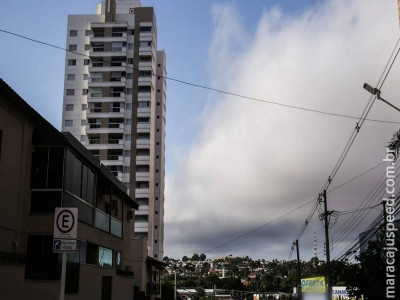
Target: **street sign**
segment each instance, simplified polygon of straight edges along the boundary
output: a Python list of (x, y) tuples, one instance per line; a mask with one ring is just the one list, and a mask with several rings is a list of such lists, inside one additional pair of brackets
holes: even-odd
[(53, 251), (56, 252), (61, 252), (76, 251), (76, 240), (57, 239), (53, 239)]
[(57, 207), (55, 210), (54, 229), (54, 239), (76, 239), (77, 237), (78, 210), (77, 208), (61, 208)]
[(65, 252), (76, 251), (77, 226), (78, 220), (78, 208), (61, 208), (59, 207), (55, 209), (54, 229), (53, 244), (53, 252)]

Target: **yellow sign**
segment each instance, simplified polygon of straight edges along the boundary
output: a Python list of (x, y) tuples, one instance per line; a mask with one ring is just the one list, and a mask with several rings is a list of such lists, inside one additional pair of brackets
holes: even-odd
[(302, 293), (322, 294), (327, 292), (326, 291), (325, 277), (311, 277), (313, 278), (309, 278), (301, 279), (301, 285)]

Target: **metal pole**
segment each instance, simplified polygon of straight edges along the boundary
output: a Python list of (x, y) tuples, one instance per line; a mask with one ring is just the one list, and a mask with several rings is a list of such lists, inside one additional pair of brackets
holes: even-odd
[(298, 289), (297, 294), (299, 295), (298, 298), (299, 299), (301, 299), (301, 269), (300, 262), (299, 245), (299, 240), (296, 240), (297, 258), (297, 281)]
[(177, 283), (176, 285), (177, 281), (176, 283), (177, 278), (176, 277), (176, 273), (174, 273), (175, 277), (174, 275), (175, 279), (175, 283), (174, 296), (174, 300), (178, 299), (177, 298)]
[(327, 298), (328, 300), (332, 300), (331, 288), (330, 267), (330, 255), (329, 234), (329, 214), (327, 208), (327, 200), (326, 191), (325, 189), (323, 193), (324, 209), (325, 228), (326, 248), (326, 267), (327, 287)]
[(298, 299), (302, 299), (301, 290), (301, 266), (300, 262), (299, 249), (298, 240), (296, 240), (295, 245), (296, 243), (297, 255), (297, 266), (298, 284)]
[(60, 293), (59, 299), (62, 300), (64, 300), (65, 285), (66, 275), (66, 270), (67, 254), (68, 253), (64, 252), (62, 254), (62, 261), (61, 276)]

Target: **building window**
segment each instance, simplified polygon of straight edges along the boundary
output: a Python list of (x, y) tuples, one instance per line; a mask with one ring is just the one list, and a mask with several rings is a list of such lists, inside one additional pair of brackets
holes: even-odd
[(142, 47), (140, 48), (145, 47), (151, 47), (151, 41), (140, 41), (139, 47)]
[(130, 134), (126, 134), (125, 137), (125, 141), (131, 141), (131, 135)]
[(83, 74), (83, 80), (88, 80), (89, 76), (89, 74)]
[(90, 59), (84, 59), (84, 65), (89, 65), (90, 61)]
[(133, 58), (128, 58), (127, 60), (127, 64), (133, 64)]
[(146, 102), (138, 102), (138, 107), (141, 108), (146, 108), (150, 107), (150, 102), (148, 101), (144, 101)]
[(136, 188), (140, 189), (149, 188), (149, 182), (147, 181), (137, 181), (136, 184)]
[(70, 32), (69, 36), (74, 37), (78, 35), (78, 31), (76, 30), (70, 30)]
[(89, 35), (93, 32), (90, 30), (85, 30), (85, 36), (91, 36)]
[(151, 32), (152, 31), (152, 27), (150, 26), (141, 26), (140, 28), (140, 32)]
[(91, 45), (89, 44), (85, 44), (85, 48), (84, 46), (85, 51), (87, 51), (91, 49)]
[(65, 120), (65, 124), (64, 122), (65, 127), (69, 127), (73, 126), (73, 120)]
[(73, 44), (74, 45), (69, 45), (69, 51), (77, 51), (77, 45)]
[(131, 88), (127, 88), (126, 93), (127, 95), (131, 95), (133, 93), (133, 89)]
[(89, 93), (91, 97), (102, 97), (102, 89), (101, 87), (99, 88), (91, 88), (89, 89)]
[(128, 31), (128, 35), (134, 35), (134, 29), (131, 29)]
[(130, 43), (128, 43), (128, 50), (133, 50), (134, 48), (134, 44)]
[[(86, 135), (81, 135), (80, 138), (81, 143), (82, 142), (86, 141)], [(84, 121), (83, 119), (82, 121)]]
[(124, 166), (123, 169), (123, 173), (130, 173), (130, 167), (126, 166)]
[(113, 254), (112, 250), (107, 248), (101, 247), (99, 247), (99, 258), (98, 265), (102, 266), (103, 267), (112, 267), (113, 263), (112, 258)]
[(159, 226), (155, 225), (155, 229), (159, 228), (157, 227)]
[(125, 125), (130, 126), (131, 126), (132, 121), (131, 123), (131, 121), (133, 120), (129, 119), (125, 119)]
[(69, 96), (73, 96), (74, 94), (74, 89), (67, 89), (66, 91), (66, 95)]
[(157, 243), (157, 240), (155, 240), (155, 243)]
[(84, 119), (85, 120), (81, 120), (81, 126), (86, 126), (86, 120)]
[(69, 59), (68, 62), (68, 66), (76, 66), (76, 59)]
[(75, 74), (68, 74), (67, 76), (67, 80), (70, 81), (74, 81), (75, 79)]
[(133, 73), (127, 73), (127, 75), (126, 73), (127, 79), (133, 79)]
[(155, 214), (158, 215), (158, 211), (155, 211)]
[(132, 108), (132, 104), (130, 103), (126, 103), (125, 106), (126, 111), (127, 110), (131, 110)]
[(66, 106), (65, 110), (68, 111), (73, 111), (74, 109), (74, 105), (72, 104), (66, 104)]
[(88, 91), (90, 90), (86, 89), (82, 89), (82, 95), (88, 95)]
[(111, 51), (114, 52), (119, 52), (123, 50), (122, 47), (123, 49), (124, 43), (122, 42), (112, 42), (111, 47)]
[(87, 104), (82, 104), (82, 108), (83, 112), (85, 110), (87, 110)]
[(95, 72), (90, 74), (90, 79), (91, 77), (92, 82), (102, 82), (103, 80), (103, 73), (101, 72)]
[(52, 248), (53, 239), (53, 235), (28, 235), (27, 252), (27, 262), (25, 272), (25, 279), (50, 280), (59, 280), (60, 276), (58, 264), (58, 254), (53, 252), (53, 246)]

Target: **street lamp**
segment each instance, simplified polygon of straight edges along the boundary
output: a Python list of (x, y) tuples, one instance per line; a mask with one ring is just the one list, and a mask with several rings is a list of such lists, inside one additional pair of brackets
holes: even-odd
[(378, 99), (384, 102), (395, 109), (399, 111), (400, 111), (400, 109), (395, 106), (384, 99), (380, 97), (381, 91), (379, 89), (375, 88), (374, 88), (367, 83), (364, 83), (363, 88), (369, 92), (373, 95), (376, 95), (377, 99)]

